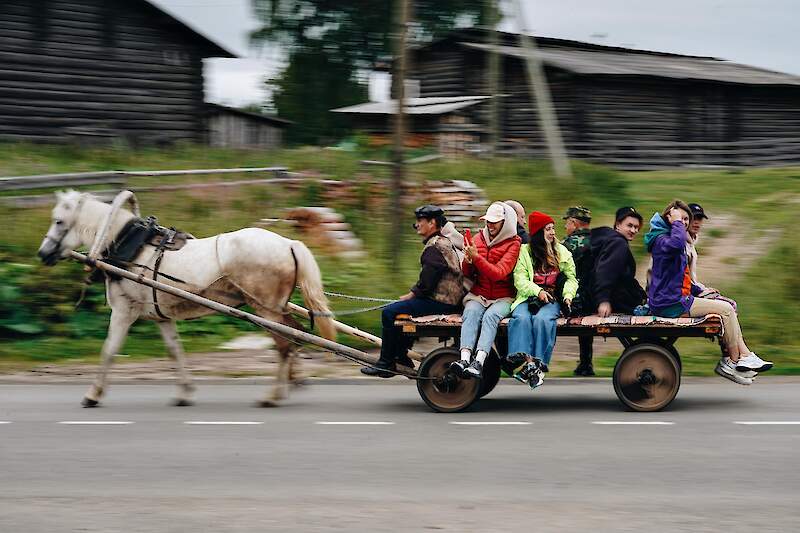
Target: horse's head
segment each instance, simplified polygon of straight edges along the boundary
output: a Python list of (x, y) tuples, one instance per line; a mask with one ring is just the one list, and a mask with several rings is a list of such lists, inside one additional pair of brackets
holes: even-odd
[(52, 211), (52, 222), (37, 254), (47, 266), (52, 266), (60, 259), (65, 257), (67, 253), (81, 245), (81, 239), (78, 231), (77, 224), (82, 205), (87, 195), (73, 190), (56, 193), (57, 202)]

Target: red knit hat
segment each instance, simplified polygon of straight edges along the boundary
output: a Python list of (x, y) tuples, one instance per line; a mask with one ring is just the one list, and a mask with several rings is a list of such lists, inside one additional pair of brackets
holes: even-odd
[(537, 211), (533, 211), (528, 217), (528, 224), (529, 234), (532, 236), (548, 224), (553, 223), (554, 225), (554, 220), (548, 215), (544, 213)]

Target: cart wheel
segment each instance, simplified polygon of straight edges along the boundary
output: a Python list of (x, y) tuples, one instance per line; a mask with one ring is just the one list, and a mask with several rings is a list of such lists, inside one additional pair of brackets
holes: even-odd
[(616, 363), (613, 375), (613, 383), (616, 394), (623, 404), (636, 411), (658, 411), (670, 404), (677, 394), (680, 384), (680, 365), (670, 350), (655, 344), (644, 343), (630, 346), (622, 354)]
[(487, 357), (484, 363), (478, 396), (478, 398), (482, 398), (491, 392), (495, 388), (499, 381), (501, 373), (500, 359), (494, 350), (492, 350)]
[(468, 408), (478, 397), (481, 380), (471, 379), (463, 379), (455, 375), (449, 368), (451, 363), (460, 358), (459, 350), (452, 347), (440, 347), (429, 353), (419, 366), (418, 375), (423, 378), (433, 377), (438, 379), (417, 379), (418, 392), (427, 405), (437, 412), (457, 412)]

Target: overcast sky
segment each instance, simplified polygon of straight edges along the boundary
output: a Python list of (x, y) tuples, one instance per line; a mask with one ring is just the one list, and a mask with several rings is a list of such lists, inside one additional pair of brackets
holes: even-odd
[[(800, 0), (671, 0), (667, 2), (651, 0), (523, 0), (527, 26), (535, 35), (572, 39), (602, 44), (696, 55), (712, 56), (779, 71), (800, 75)], [(258, 26), (251, 9), (251, 0), (150, 0), (243, 58), (206, 60), (206, 100), (235, 105), (262, 102), (266, 96), (261, 80), (281, 69), (281, 54), (277, 51), (266, 52), (250, 49), (247, 34)], [(385, 83), (374, 83), (370, 95), (375, 99), (385, 99)], [(503, 29), (515, 30), (514, 21), (506, 20)]]

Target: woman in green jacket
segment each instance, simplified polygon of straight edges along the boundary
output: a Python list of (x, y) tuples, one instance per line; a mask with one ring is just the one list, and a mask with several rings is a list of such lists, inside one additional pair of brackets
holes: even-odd
[[(556, 239), (554, 219), (543, 213), (535, 211), (528, 217), (530, 243), (522, 246), (514, 271), (514, 283), (518, 294), (512, 305), (512, 318), (508, 326), (509, 360), (515, 365), (525, 363), (521, 370), (513, 376), (521, 381), (527, 381), (532, 389), (541, 385), (551, 359), (556, 337), (556, 320), (560, 313), (559, 297), (569, 308), (578, 288), (575, 266), (571, 253)], [(561, 294), (557, 294), (557, 281), (561, 274), (564, 281)]]

